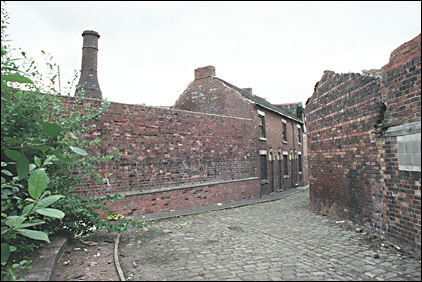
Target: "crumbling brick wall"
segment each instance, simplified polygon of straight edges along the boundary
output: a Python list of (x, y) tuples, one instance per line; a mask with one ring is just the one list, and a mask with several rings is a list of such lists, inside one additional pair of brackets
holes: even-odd
[(421, 120), (421, 42), (421, 34), (412, 40), (403, 44), (391, 53), (389, 63), (382, 67), (382, 97), (383, 101), (386, 105), (386, 110), (384, 123), (385, 127), (389, 127)]
[[(133, 213), (146, 213), (178, 209), (224, 201), (247, 199), (259, 197), (259, 180), (257, 176), (257, 148), (256, 127), (250, 119), (238, 118), (153, 107), (115, 103), (111, 103), (108, 111), (95, 122), (96, 128), (89, 134), (93, 137), (102, 137), (101, 145), (98, 151), (91, 153), (108, 154), (119, 148), (119, 157), (98, 167), (100, 173), (108, 178), (108, 183), (96, 184), (89, 181), (75, 190), (81, 195), (96, 196), (117, 194), (125, 195), (126, 199), (112, 205), (115, 210), (124, 214)], [(94, 104), (100, 101), (85, 99)], [(69, 104), (73, 98), (68, 98)]]
[[(385, 117), (382, 125), (383, 129), (383, 145), (381, 153), (383, 183), (385, 187), (384, 210), (385, 216), (384, 228), (388, 234), (404, 243), (418, 246), (420, 253), (421, 239), (421, 157), (420, 151), (421, 145), (420, 129), (421, 113), (421, 34), (410, 41), (405, 43), (391, 53), (389, 63), (382, 68), (381, 89), (382, 99), (386, 106)], [(403, 152), (413, 152), (409, 154), (413, 159), (404, 169), (401, 165), (399, 151), (403, 147)], [(402, 142), (403, 139), (407, 139), (412, 142)]]
[(380, 84), (377, 78), (353, 73), (345, 74), (337, 74), (327, 70), (316, 86), (314, 93), (308, 102), (306, 109), (308, 136), (308, 156), (310, 180), (310, 191), (311, 207), (321, 211), (360, 222), (371, 222), (377, 210), (372, 203), (372, 197), (373, 183), (378, 181), (380, 168), (377, 159), (377, 146), (374, 141), (372, 132), (379, 118), (379, 114), (376, 109), (380, 102), (379, 90)]
[(421, 239), (421, 187), (420, 148), (421, 76), (420, 72), (421, 34), (392, 52), (389, 63), (378, 71), (365, 72), (361, 74), (337, 74), (327, 70), (315, 87), (315, 91), (307, 103), (306, 114), (308, 133), (308, 148), (311, 207), (316, 210), (342, 218), (346, 218), (375, 229), (420, 253)]

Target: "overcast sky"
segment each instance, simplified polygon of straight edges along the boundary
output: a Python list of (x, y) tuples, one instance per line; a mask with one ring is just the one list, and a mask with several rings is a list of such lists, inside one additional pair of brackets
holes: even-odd
[(390, 54), (395, 48), (421, 34), (421, 2), (365, 2), (210, 2), (124, 2), (105, 2), (5, 1), (10, 18), (8, 32), (12, 47), (20, 47), (36, 59), (42, 50), (49, 52), (60, 67), (62, 85), (71, 79), (75, 70), (80, 71), (82, 50), (82, 31), (94, 30), (100, 33), (98, 60), (98, 78), (103, 97), (110, 101), (135, 104), (142, 103), (155, 106), (171, 106), (194, 78), (194, 69), (212, 64), (216, 69), (216, 76), (241, 88), (251, 87), (255, 95), (265, 98), (272, 103), (305, 102), (312, 94), (315, 83), (320, 80), (325, 69), (340, 73), (360, 72), (364, 69), (380, 68), (388, 62)]

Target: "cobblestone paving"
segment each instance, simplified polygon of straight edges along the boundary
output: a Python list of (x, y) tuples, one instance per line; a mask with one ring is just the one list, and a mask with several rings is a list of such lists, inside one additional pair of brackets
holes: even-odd
[(300, 280), (408, 280), (421, 281), (421, 269), (420, 260), (402, 253), (389, 245), (374, 249), (370, 242), (364, 240), (365, 233), (356, 233), (353, 229), (342, 226), (333, 219), (313, 213), (309, 208), (309, 191), (305, 190), (271, 202), (156, 221), (149, 224), (146, 231), (131, 231), (122, 235), (119, 251), (122, 268), (127, 280)]

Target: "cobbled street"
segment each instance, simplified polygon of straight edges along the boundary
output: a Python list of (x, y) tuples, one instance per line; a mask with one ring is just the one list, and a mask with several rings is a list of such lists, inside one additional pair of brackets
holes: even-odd
[(335, 219), (316, 214), (309, 209), (309, 190), (301, 190), (278, 200), (241, 207), (195, 214), (150, 222), (146, 230), (125, 232), (120, 239), (119, 258), (126, 280), (375, 280), (409, 280), (416, 281), (421, 279), (421, 269), (420, 258), (415, 258), (399, 251), (392, 245), (379, 241), (369, 241), (367, 232), (357, 233), (355, 228), (339, 223)]

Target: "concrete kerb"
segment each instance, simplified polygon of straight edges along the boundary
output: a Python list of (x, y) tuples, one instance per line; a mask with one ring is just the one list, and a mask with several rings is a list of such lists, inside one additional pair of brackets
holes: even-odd
[(122, 281), (126, 281), (122, 270), (120, 265), (118, 251), (120, 238), (120, 234), (119, 232), (115, 241), (114, 252), (114, 260), (115, 266), (119, 276), (121, 282)]

